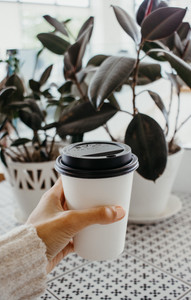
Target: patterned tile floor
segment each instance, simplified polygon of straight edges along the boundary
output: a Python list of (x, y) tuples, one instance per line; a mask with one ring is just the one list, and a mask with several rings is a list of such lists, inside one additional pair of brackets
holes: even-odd
[[(48, 275), (47, 282), (47, 291), (38, 300), (58, 299), (89, 300), (150, 300), (191, 300), (191, 195), (187, 194), (179, 194), (183, 205), (182, 210), (176, 215), (160, 223), (149, 225), (137, 225), (129, 224), (127, 228), (126, 245), (123, 254), (117, 259), (113, 261), (93, 262), (86, 261), (75, 254), (70, 254)], [(0, 233), (3, 233), (11, 229), (18, 224), (14, 215), (14, 207), (13, 196), (9, 184), (3, 181), (0, 185), (1, 200), (0, 198)]]

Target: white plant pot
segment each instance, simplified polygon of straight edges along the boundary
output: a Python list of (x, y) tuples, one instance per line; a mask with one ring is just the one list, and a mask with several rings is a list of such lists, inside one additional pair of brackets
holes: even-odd
[(178, 171), (173, 185), (173, 189), (171, 189), (175, 192), (190, 193), (191, 193), (191, 148), (185, 148), (184, 151), (182, 161)]
[(133, 183), (131, 200), (130, 204), (129, 217), (130, 220), (146, 220), (152, 218), (157, 218), (163, 214), (167, 206), (171, 192), (174, 180), (182, 158), (183, 154), (182, 148), (180, 151), (172, 155), (168, 155), (167, 165), (162, 175), (155, 182), (145, 179), (136, 172), (135, 171)]
[(25, 163), (15, 162), (9, 161), (7, 171), (5, 174), (7, 180), (11, 183), (13, 190), (13, 194), (18, 205), (19, 209), (16, 214), (17, 219), (21, 222), (25, 222), (30, 214), (38, 203), (42, 195), (56, 182), (57, 178), (57, 173), (54, 168), (55, 161), (42, 162), (32, 163)]

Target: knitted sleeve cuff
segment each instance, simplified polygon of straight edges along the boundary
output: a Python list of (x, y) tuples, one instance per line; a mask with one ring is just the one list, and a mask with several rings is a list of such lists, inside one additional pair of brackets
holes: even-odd
[(15, 300), (19, 299), (28, 300), (38, 296), (45, 291), (46, 283), (46, 268), (47, 264), (46, 251), (46, 247), (42, 240), (38, 236), (35, 228), (31, 225), (23, 225), (18, 227), (6, 234), (0, 237), (0, 298), (3, 299)]

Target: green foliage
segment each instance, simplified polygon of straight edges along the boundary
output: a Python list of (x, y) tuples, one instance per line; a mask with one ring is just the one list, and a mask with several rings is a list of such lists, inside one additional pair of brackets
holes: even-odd
[[(94, 109), (89, 100), (87, 94), (88, 88), (85, 82), (85, 78), (92, 68), (88, 66), (83, 67), (83, 58), (93, 30), (94, 18), (90, 17), (81, 27), (76, 38), (73, 43), (70, 42), (73, 38), (68, 30), (65, 22), (61, 22), (50, 16), (47, 15), (43, 17), (48, 23), (54, 27), (54, 31), (52, 32), (38, 34), (37, 38), (41, 41), (43, 48), (37, 53), (37, 60), (42, 53), (45, 47), (54, 53), (59, 55), (63, 55), (64, 65), (64, 77), (63, 84), (57, 88), (57, 93), (53, 94), (49, 85), (47, 88), (47, 82), (53, 69), (53, 65), (48, 66), (40, 76), (38, 80), (31, 78), (29, 82), (30, 91), (27, 95), (22, 81), (16, 73), (10, 77), (8, 76), (2, 86), (0, 93), (0, 111), (3, 116), (1, 128), (2, 133), (0, 141), (3, 141), (8, 135), (9, 144), (1, 142), (1, 157), (4, 158), (4, 152), (14, 161), (44, 161), (54, 158), (54, 152), (55, 138), (59, 139), (64, 139), (70, 135), (73, 141), (82, 140), (84, 133), (103, 125), (117, 112), (119, 108), (114, 96), (110, 98), (112, 103), (104, 104), (102, 109), (98, 112)], [(33, 136), (30, 140), (28, 137), (21, 137), (14, 125), (15, 118), (22, 122), (31, 129)], [(9, 136), (6, 126), (14, 128), (17, 138)], [(55, 120), (50, 122), (49, 114), (49, 108), (55, 109)], [(49, 130), (53, 130), (56, 135), (49, 137)], [(29, 150), (28, 146), (32, 147), (32, 154)], [(58, 33), (64, 36), (58, 36)]]
[[(137, 22), (124, 10), (117, 6), (112, 6), (117, 20), (122, 28), (134, 41), (137, 51), (137, 58), (129, 65), (124, 62), (129, 60), (132, 62), (132, 58), (124, 57), (118, 57), (98, 55), (91, 59), (88, 63), (95, 65), (98, 69), (92, 79), (89, 89), (89, 99), (98, 110), (107, 98), (124, 84), (128, 84), (132, 90), (132, 103), (133, 109), (132, 116), (132, 120), (127, 128), (124, 142), (130, 145), (134, 153), (138, 156), (140, 165), (138, 172), (144, 177), (151, 180), (155, 180), (161, 175), (165, 168), (167, 159), (167, 143), (165, 134), (168, 134), (169, 124), (169, 115), (161, 97), (156, 93), (149, 89), (142, 90), (148, 92), (155, 104), (161, 110), (166, 122), (166, 132), (164, 132), (156, 121), (150, 117), (140, 113), (137, 106), (136, 99), (137, 95), (136, 90), (136, 86), (145, 86), (154, 82), (162, 77), (161, 63), (145, 62), (142, 60), (148, 56), (161, 62), (169, 62), (172, 68), (172, 74), (168, 76), (180, 94), (179, 81), (178, 76), (191, 88), (191, 69), (188, 63), (191, 59), (190, 24), (182, 22), (187, 9), (168, 7), (164, 1), (156, 0), (144, 0), (138, 10), (136, 17)], [(178, 128), (176, 123), (175, 132), (169, 146), (169, 152), (172, 152), (173, 140)], [(145, 56), (141, 57), (142, 50), (145, 51)]]

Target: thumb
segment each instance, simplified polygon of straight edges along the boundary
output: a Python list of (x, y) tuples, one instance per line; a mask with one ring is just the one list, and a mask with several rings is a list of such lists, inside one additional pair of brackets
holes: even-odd
[(81, 210), (73, 210), (65, 211), (63, 215), (62, 222), (63, 220), (62, 225), (66, 228), (70, 228), (74, 235), (75, 234), (84, 228), (91, 225), (96, 224), (108, 224), (116, 222), (122, 219), (125, 215), (125, 211), (122, 207), (118, 206), (101, 206), (103, 207), (99, 207)]

